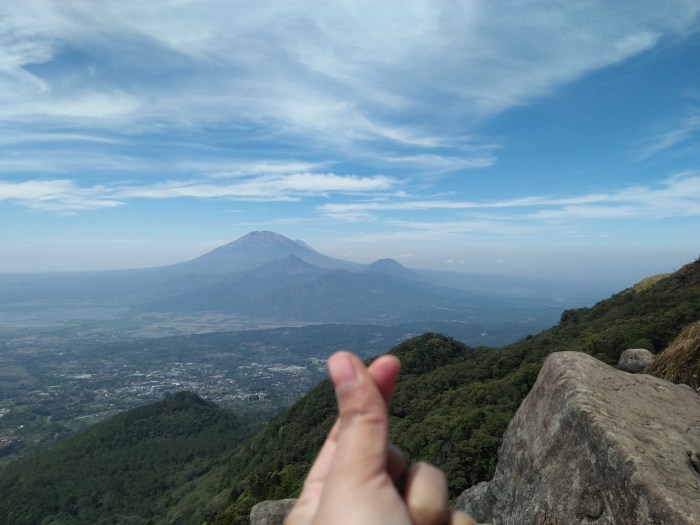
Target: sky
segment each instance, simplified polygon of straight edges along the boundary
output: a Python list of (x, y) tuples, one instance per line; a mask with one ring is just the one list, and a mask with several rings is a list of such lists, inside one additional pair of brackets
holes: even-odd
[(673, 270), (700, 256), (700, 0), (674, 1), (390, 1), (73, 0), (0, 2), (0, 272), (64, 271), (146, 267), (185, 261), (255, 230), (270, 230), (305, 242), (325, 254), (363, 263), (390, 256), (408, 267), (632, 284), (644, 276)]

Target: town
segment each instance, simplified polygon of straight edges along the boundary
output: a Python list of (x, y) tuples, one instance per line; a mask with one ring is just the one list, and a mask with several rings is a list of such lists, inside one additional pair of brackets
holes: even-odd
[[(176, 392), (186, 390), (224, 407), (271, 412), (288, 405), (306, 392), (324, 376), (324, 358), (312, 357), (299, 360), (290, 351), (287, 358), (276, 360), (255, 360), (255, 355), (266, 356), (285, 353), (285, 349), (261, 342), (252, 349), (250, 344), (237, 348), (233, 342), (212, 348), (206, 344), (189, 349), (186, 361), (174, 359), (172, 353), (149, 350), (142, 340), (134, 344), (86, 340), (77, 345), (74, 338), (23, 335), (16, 338), (5, 336), (0, 340), (3, 350), (0, 356), (0, 462), (45, 444), (116, 413), (159, 399)], [(173, 346), (173, 353), (184, 353)]]
[(290, 405), (326, 376), (325, 360), (332, 351), (342, 348), (352, 348), (367, 357), (381, 353), (409, 335), (402, 329), (383, 327), (345, 327), (341, 330), (339, 325), (323, 325), (275, 329), (184, 334), (166, 337), (143, 338), (127, 332), (79, 325), (57, 329), (37, 329), (5, 330), (0, 336), (0, 464), (37, 449), (119, 412), (152, 402), (179, 391), (190, 391), (225, 408), (262, 415), (270, 415)]

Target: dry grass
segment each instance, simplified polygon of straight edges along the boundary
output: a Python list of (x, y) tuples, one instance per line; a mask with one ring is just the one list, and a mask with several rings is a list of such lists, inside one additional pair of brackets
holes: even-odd
[(647, 372), (653, 375), (677, 383), (686, 384), (700, 392), (700, 320), (686, 327), (670, 345), (666, 350), (657, 356)]
[(633, 291), (638, 293), (650, 287), (659, 281), (673, 274), (670, 273), (664, 273), (648, 277), (640, 281), (632, 287)]

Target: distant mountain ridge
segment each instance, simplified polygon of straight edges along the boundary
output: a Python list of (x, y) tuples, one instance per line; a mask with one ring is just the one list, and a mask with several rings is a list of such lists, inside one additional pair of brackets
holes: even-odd
[(170, 267), (170, 271), (186, 274), (188, 284), (194, 275), (207, 275), (214, 283), (163, 296), (140, 306), (145, 311), (170, 312), (194, 312), (217, 311), (260, 319), (273, 319), (283, 322), (399, 323), (426, 320), (448, 322), (472, 317), (476, 303), (486, 308), (489, 299), (433, 283), (427, 278), (403, 266), (394, 259), (381, 259), (368, 265), (362, 265), (328, 257), (315, 251), (302, 241), (293, 241), (275, 232), (252, 232), (233, 242), (211, 251), (196, 259)]
[(394, 259), (388, 258), (382, 258), (364, 267), (363, 272), (372, 272), (410, 280), (428, 280), (423, 276), (407, 268)]
[(358, 269), (361, 265), (326, 256), (312, 249), (309, 245), (302, 241), (294, 241), (277, 233), (269, 231), (253, 231), (235, 241), (217, 248), (195, 259), (171, 266), (171, 270), (199, 273), (222, 275), (246, 271), (281, 258), (294, 256), (303, 261), (322, 268), (341, 269)]
[[(510, 283), (498, 292), (498, 285), (482, 287), (483, 292), (456, 288), (447, 280), (440, 281), (427, 274), (409, 269), (392, 259), (381, 259), (368, 265), (338, 259), (321, 254), (302, 241), (294, 241), (275, 232), (255, 231), (189, 261), (157, 268), (115, 271), (19, 276), (0, 276), (0, 300), (3, 304), (24, 303), (38, 300), (63, 301), (95, 301), (112, 304), (142, 312), (201, 314), (212, 312), (234, 316), (255, 326), (261, 322), (394, 324), (409, 322), (449, 322), (494, 324), (494, 315), (501, 317), (503, 311), (526, 331), (529, 324), (536, 330), (556, 322), (559, 312), (550, 306), (558, 300), (512, 296)], [(472, 281), (479, 281), (482, 277), (472, 276)]]

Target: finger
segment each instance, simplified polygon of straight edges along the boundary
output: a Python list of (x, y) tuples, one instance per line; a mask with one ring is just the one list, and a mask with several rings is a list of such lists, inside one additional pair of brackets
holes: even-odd
[(395, 486), (405, 483), (406, 465), (406, 461), (404, 456), (400, 449), (393, 445), (389, 444), (387, 452), (387, 471)]
[(357, 484), (386, 471), (387, 460), (388, 416), (382, 392), (365, 366), (356, 356), (348, 352), (337, 352), (328, 359), (328, 367), (335, 389), (340, 419), (336, 449), (329, 475), (336, 474), (344, 480), (341, 484)]
[[(392, 398), (400, 367), (400, 360), (394, 356), (388, 355), (384, 355), (377, 358), (368, 368), (370, 374), (374, 380), (381, 393), (386, 405), (388, 406)], [(337, 441), (337, 438), (339, 430), (338, 421), (332, 428), (328, 435), (327, 440)]]
[[(400, 363), (399, 359), (391, 355), (384, 355), (377, 358), (368, 368), (370, 374), (374, 380), (381, 393), (386, 405), (388, 406), (392, 398), (400, 367)], [(337, 420), (336, 423), (332, 428), (327, 438), (336, 441), (339, 428)]]
[(400, 362), (397, 357), (390, 355), (383, 355), (374, 360), (369, 367), (369, 371), (382, 394), (386, 405), (389, 406), (400, 369)]
[(408, 472), (404, 494), (405, 501), (414, 525), (443, 525), (448, 522), (450, 517), (448, 505), (448, 495), (447, 482), (443, 473), (434, 466), (422, 462), (413, 465)]
[(450, 518), (449, 525), (479, 525), (470, 516), (460, 511), (456, 510), (450, 510)]
[[(304, 482), (302, 491), (287, 521), (288, 524), (303, 525), (311, 522), (318, 507), (325, 480), (335, 455), (339, 430), (339, 418), (333, 426), (313, 464)], [(369, 368), (369, 372), (380, 391), (387, 405), (393, 393), (400, 366), (399, 360), (393, 356), (379, 356)], [(387, 457), (387, 470), (395, 483), (405, 474), (406, 466), (405, 460), (402, 454), (396, 447), (389, 449)]]
[[(296, 515), (303, 514), (308, 517), (308, 522), (310, 522), (317, 509), (327, 474), (334, 457), (337, 444), (337, 440), (331, 436), (337, 436), (337, 429), (339, 426), (339, 420), (336, 421), (317, 456), (305, 479), (301, 493), (293, 509)], [(298, 520), (293, 523), (302, 523)]]
[[(400, 366), (399, 360), (395, 356), (385, 355), (376, 359), (369, 367), (369, 372), (380, 390), (387, 406), (393, 394)], [(305, 483), (313, 483), (324, 480), (326, 476), (334, 455), (339, 429), (339, 422), (337, 419), (307, 476)], [(400, 465), (401, 472), (397, 474), (400, 478), (405, 470), (405, 461), (401, 452), (395, 448), (395, 456), (389, 455), (388, 467), (398, 471)]]

